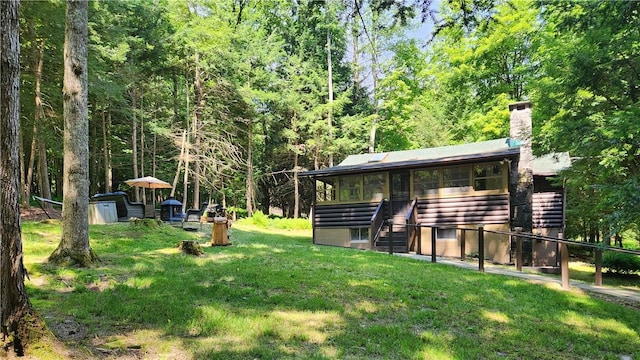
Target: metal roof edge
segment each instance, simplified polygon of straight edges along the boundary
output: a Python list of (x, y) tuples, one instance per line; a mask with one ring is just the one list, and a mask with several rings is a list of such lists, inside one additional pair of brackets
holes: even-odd
[(325, 176), (336, 175), (355, 172), (369, 172), (389, 170), (403, 168), (415, 167), (432, 165), (447, 162), (457, 163), (482, 159), (486, 160), (513, 157), (520, 154), (520, 147), (512, 147), (506, 149), (490, 152), (472, 154), (423, 160), (402, 161), (389, 163), (373, 163), (343, 166), (336, 166), (329, 168), (308, 171), (299, 173), (299, 176), (307, 177), (316, 176)]

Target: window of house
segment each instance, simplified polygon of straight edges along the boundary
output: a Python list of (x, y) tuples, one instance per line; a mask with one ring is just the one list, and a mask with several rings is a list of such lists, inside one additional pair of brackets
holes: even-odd
[(368, 242), (369, 240), (369, 229), (368, 227), (364, 227), (362, 228), (351, 228), (350, 231), (350, 238), (351, 242)]
[(441, 241), (453, 240), (457, 240), (457, 236), (456, 229), (454, 228), (437, 228), (436, 231), (436, 240)]
[(361, 189), (362, 185), (360, 176), (342, 176), (339, 180), (339, 201), (356, 201), (361, 200)]
[(386, 174), (369, 174), (363, 176), (363, 200), (381, 200), (384, 196), (386, 185)]
[(486, 190), (503, 189), (503, 176), (502, 172), (503, 166), (499, 163), (492, 163), (488, 164), (482, 164), (474, 166), (474, 189), (477, 191)]
[(440, 178), (438, 169), (427, 169), (423, 170), (416, 170), (414, 173), (414, 192), (416, 196), (420, 196), (436, 194), (438, 193)]
[(470, 191), (470, 170), (469, 166), (457, 166), (455, 167), (448, 167), (442, 169), (443, 175), (443, 193), (447, 194), (456, 193), (462, 193)]
[(336, 190), (335, 183), (337, 179), (335, 178), (325, 179), (316, 181), (316, 201), (321, 202), (327, 201), (331, 201), (335, 200)]

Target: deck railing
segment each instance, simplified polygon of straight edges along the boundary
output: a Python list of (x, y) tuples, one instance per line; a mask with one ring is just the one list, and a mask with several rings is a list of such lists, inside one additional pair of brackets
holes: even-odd
[(385, 224), (386, 212), (386, 206), (387, 200), (383, 199), (378, 205), (375, 210), (372, 216), (370, 221), (371, 225), (370, 231), (371, 235), (370, 248), (371, 250), (375, 249), (375, 245), (383, 229)]
[[(405, 232), (408, 246), (407, 249), (409, 251), (412, 249), (416, 242), (419, 232), (415, 226), (418, 222), (418, 216), (417, 207), (418, 199), (419, 198), (415, 197), (408, 209), (407, 213), (405, 217), (405, 222), (407, 226), (405, 228)], [(420, 243), (418, 241), (417, 246), (420, 247)], [(416, 250), (419, 252), (420, 249)]]
[[(614, 247), (593, 243), (588, 243), (569, 239), (549, 237), (545, 236), (523, 233), (518, 229), (514, 232), (508, 231), (486, 230), (482, 225), (477, 228), (445, 227), (428, 224), (422, 224), (418, 223), (412, 224), (407, 223), (407, 227), (413, 227), (418, 233), (422, 232), (418, 228), (431, 228), (431, 262), (436, 262), (436, 228), (443, 228), (456, 229), (461, 232), (460, 241), (461, 252), (460, 259), (465, 260), (465, 232), (470, 231), (477, 232), (478, 242), (478, 270), (483, 272), (485, 259), (484, 253), (485, 243), (485, 233), (489, 233), (505, 235), (509, 241), (513, 238), (515, 240), (516, 252), (515, 264), (518, 271), (522, 271), (522, 259), (523, 255), (522, 248), (522, 240), (527, 239), (542, 241), (546, 241), (558, 244), (560, 255), (560, 265), (562, 285), (564, 289), (570, 289), (569, 274), (569, 254), (568, 245), (590, 248), (594, 249), (595, 276), (594, 283), (597, 287), (602, 285), (602, 256), (605, 251), (609, 251), (627, 253), (640, 256), (640, 251)], [(416, 254), (422, 254), (419, 247)]]

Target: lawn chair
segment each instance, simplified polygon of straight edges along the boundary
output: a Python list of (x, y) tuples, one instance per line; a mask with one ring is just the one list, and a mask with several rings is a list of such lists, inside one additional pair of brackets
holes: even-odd
[(190, 226), (190, 224), (198, 222), (200, 231), (202, 228), (202, 223), (201, 218), (204, 214), (209, 204), (205, 202), (201, 204), (201, 209), (188, 209), (184, 218), (182, 222), (182, 228), (185, 230), (196, 230), (195, 227)]

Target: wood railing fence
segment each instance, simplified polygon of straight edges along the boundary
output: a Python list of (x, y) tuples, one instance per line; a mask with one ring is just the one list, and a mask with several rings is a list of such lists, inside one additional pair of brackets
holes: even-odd
[(604, 251), (609, 251), (627, 253), (640, 256), (640, 251), (608, 246), (602, 244), (588, 243), (569, 239), (549, 237), (545, 236), (523, 233), (519, 228), (512, 232), (505, 231), (487, 230), (481, 225), (476, 228), (449, 227), (437, 226), (430, 224), (412, 223), (408, 223), (406, 227), (413, 227), (416, 231), (418, 238), (418, 244), (417, 253), (421, 254), (420, 244), (422, 231), (417, 230), (420, 228), (431, 228), (431, 262), (435, 263), (437, 260), (436, 242), (437, 238), (437, 229), (454, 229), (461, 231), (460, 238), (461, 242), (460, 247), (460, 259), (465, 261), (466, 255), (465, 244), (466, 232), (471, 231), (477, 232), (478, 236), (478, 270), (484, 272), (485, 259), (484, 252), (484, 243), (485, 233), (499, 234), (504, 235), (513, 243), (512, 239), (515, 240), (515, 266), (518, 271), (522, 271), (523, 256), (522, 245), (524, 239), (546, 241), (558, 244), (560, 255), (560, 259), (559, 263), (561, 272), (562, 286), (565, 290), (570, 288), (569, 275), (569, 252), (568, 245), (590, 248), (594, 249), (595, 276), (594, 283), (597, 287), (602, 285), (602, 260)]

